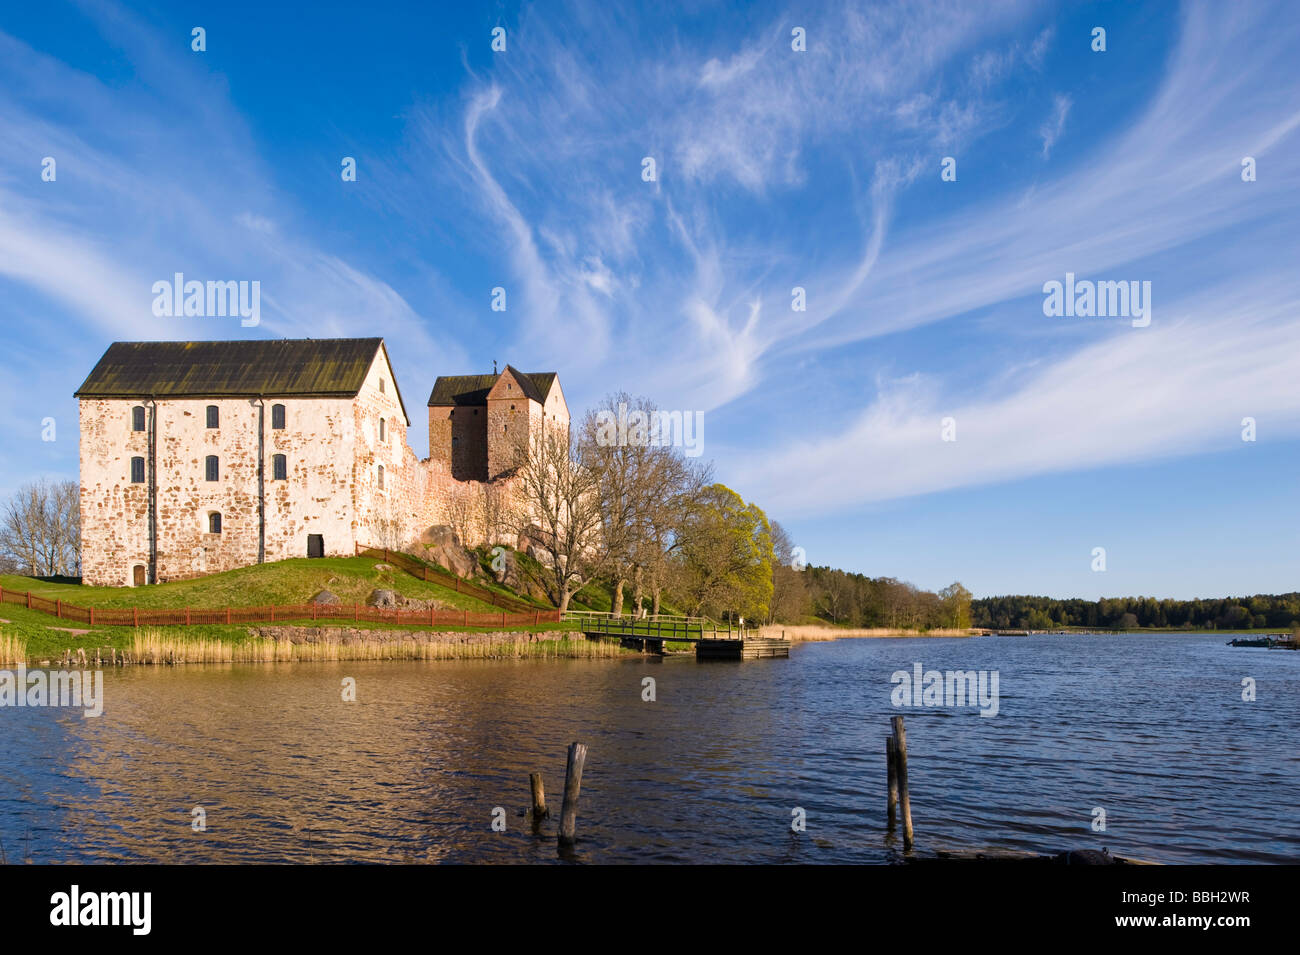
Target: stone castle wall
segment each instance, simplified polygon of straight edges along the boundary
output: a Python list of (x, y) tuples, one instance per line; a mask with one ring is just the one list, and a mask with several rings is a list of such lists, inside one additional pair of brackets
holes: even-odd
[[(307, 556), (308, 535), (321, 534), (326, 556), (351, 556), (357, 545), (416, 550), (421, 533), (435, 525), (451, 525), (468, 545), (515, 542), (511, 481), (468, 480), (455, 473), (455, 456), (435, 454), (421, 462), (407, 443), (407, 428), (390, 367), (379, 352), (359, 393), (353, 398), (269, 398), (264, 402), (263, 439), (266, 561)], [(156, 408), (139, 399), (83, 399), (80, 403), (81, 433), (80, 457), (83, 581), (93, 585), (131, 585), (135, 566), (149, 566), (148, 483), (131, 483), (131, 458), (142, 457), (149, 472), (149, 416), (156, 413), (157, 581), (177, 580), (249, 565), (258, 562), (258, 399), (159, 399)], [(523, 410), (505, 408), (505, 424), (525, 429), (542, 419), (537, 403), (516, 399)], [(219, 458), (219, 480), (206, 481), (205, 460), (209, 454)], [(146, 431), (132, 431), (132, 408), (146, 408)], [(272, 406), (285, 405), (285, 429), (272, 429)], [(484, 465), (480, 477), (486, 477), (488, 431), (477, 429)], [(286, 479), (274, 480), (274, 456), (285, 455)], [(207, 406), (218, 407), (219, 428), (206, 428)], [(221, 533), (208, 532), (211, 513), (221, 514)], [(434, 437), (437, 410), (430, 408), (430, 436)]]

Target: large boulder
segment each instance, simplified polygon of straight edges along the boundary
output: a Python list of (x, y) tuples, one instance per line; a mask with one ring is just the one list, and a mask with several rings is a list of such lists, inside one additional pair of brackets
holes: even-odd
[(480, 573), (479, 565), (473, 554), (464, 546), (454, 529), (446, 525), (435, 525), (424, 531), (419, 538), (426, 559), (461, 577), (473, 577)]
[(341, 602), (339, 597), (333, 593), (327, 590), (322, 590), (311, 598), (310, 603), (317, 605), (337, 605)]
[(490, 553), (490, 562), (495, 580), (517, 592), (521, 589), (523, 582), (515, 552), (503, 546), (495, 546)]
[(388, 589), (374, 589), (367, 600), (367, 605), (381, 609), (395, 609), (400, 606), (402, 599), (395, 591)]

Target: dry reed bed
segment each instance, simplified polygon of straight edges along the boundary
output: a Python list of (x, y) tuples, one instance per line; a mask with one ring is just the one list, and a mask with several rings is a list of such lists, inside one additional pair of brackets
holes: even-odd
[(20, 637), (0, 633), (0, 664), (22, 663), (27, 660), (26, 644)]
[(884, 628), (862, 628), (856, 629), (811, 625), (770, 625), (759, 628), (759, 636), (766, 638), (782, 638), (794, 642), (829, 641), (837, 639), (867, 637), (871, 638), (900, 637), (967, 637), (972, 635), (969, 630), (948, 629), (937, 629), (924, 632)]
[(529, 639), (517, 638), (492, 642), (466, 642), (416, 640), (399, 637), (393, 640), (364, 642), (327, 640), (297, 643), (256, 638), (238, 644), (206, 639), (181, 639), (155, 631), (142, 630), (136, 634), (129, 652), (131, 663), (162, 664), (269, 662), (310, 662), (376, 660), (525, 659), (601, 659), (622, 656), (627, 652), (614, 643), (581, 639)]

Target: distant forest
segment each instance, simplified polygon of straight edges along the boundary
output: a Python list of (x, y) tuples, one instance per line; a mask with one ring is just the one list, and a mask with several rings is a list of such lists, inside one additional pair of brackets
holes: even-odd
[(971, 603), (972, 625), (980, 628), (1041, 630), (1065, 627), (1082, 627), (1102, 629), (1128, 629), (1138, 627), (1167, 628), (1191, 630), (1256, 630), (1289, 631), (1300, 625), (1300, 592), (1287, 594), (1186, 600), (1160, 599), (1149, 597), (1106, 598), (1096, 601), (1029, 596), (1005, 596), (975, 599)]
[[(937, 592), (926, 591), (892, 577), (873, 578), (832, 568), (811, 566), (798, 573), (779, 561), (775, 565), (773, 617), (785, 623), (815, 617), (828, 623), (863, 628), (905, 628), (910, 629), (967, 628), (1045, 630), (1078, 627), (1102, 630), (1144, 628), (1164, 628), (1190, 630), (1263, 630), (1286, 633), (1300, 627), (1300, 593), (1186, 600), (1139, 597), (1105, 598), (1097, 601), (1029, 596), (1004, 596), (974, 599), (959, 582)], [(775, 524), (778, 556), (785, 533)]]

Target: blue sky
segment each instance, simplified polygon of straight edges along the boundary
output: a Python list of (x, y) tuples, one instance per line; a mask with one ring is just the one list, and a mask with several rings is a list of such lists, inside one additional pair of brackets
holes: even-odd
[[(989, 594), (1210, 596), (1296, 590), (1300, 583), (1300, 10), (1284, 4), (687, 4), (674, 11), (609, 4), (218, 5), (54, 3), (7, 5), (0, 15), (0, 284), (6, 351), (0, 394), (0, 493), (38, 476), (76, 477), (76, 387), (111, 340), (382, 335), (388, 343), (424, 455), (423, 402), (436, 375), (490, 370), (492, 359), (560, 374), (574, 415), (614, 389), (646, 395), (662, 408), (704, 412), (704, 454), (724, 481), (784, 524), (812, 562)], [(260, 281), (263, 320), (154, 317), (152, 284), (178, 271), (197, 279)], [(1151, 282), (1151, 319), (1045, 317), (1043, 285), (1070, 272), (1082, 279)], [(357, 181), (341, 181), (343, 156), (356, 157)], [(42, 158), (56, 158), (57, 180), (41, 181)], [(506, 312), (489, 308), (495, 286), (507, 290)], [(41, 441), (43, 418), (56, 418), (57, 440)], [(1242, 418), (1256, 419), (1257, 441), (1242, 441)], [(956, 159), (956, 181), (941, 181), (943, 157)], [(206, 51), (190, 49), (194, 26), (206, 29)], [(1106, 572), (1091, 570), (1095, 546), (1106, 548)], [(493, 28), (506, 29), (506, 51), (491, 51)], [(1257, 181), (1242, 181), (1242, 158), (1255, 159)], [(1106, 52), (1091, 50), (1094, 27), (1106, 29)], [(806, 289), (806, 311), (791, 309), (793, 287)], [(655, 158), (657, 180), (644, 181), (642, 158)], [(804, 28), (807, 50), (792, 50), (793, 28)], [(940, 440), (948, 416), (957, 440)]]

